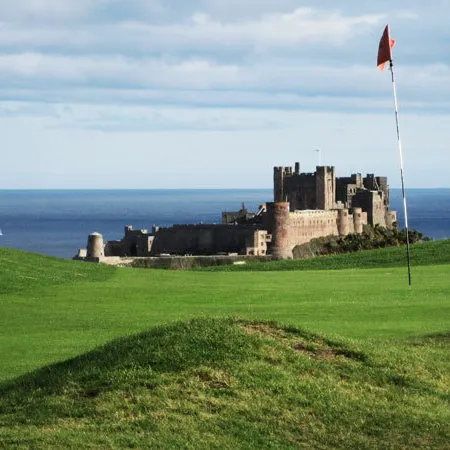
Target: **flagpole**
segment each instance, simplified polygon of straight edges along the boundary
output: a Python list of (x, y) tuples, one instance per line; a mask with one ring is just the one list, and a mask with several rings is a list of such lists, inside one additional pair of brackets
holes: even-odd
[(321, 155), (321, 150), (319, 149), (317, 149), (314, 151), (318, 153), (318, 165), (320, 166), (322, 165), (321, 160), (322, 160)]
[(405, 224), (407, 245), (407, 253), (408, 273), (408, 277), (409, 287), (412, 283), (411, 276), (411, 259), (410, 254), (409, 231), (408, 222), (407, 207), (404, 177), (402, 145), (400, 133), (399, 122), (398, 105), (396, 87), (394, 75), (394, 71), (393, 62), (390, 58), (390, 68), (392, 79), (393, 90), (396, 122), (396, 128), (398, 141), (398, 145), (400, 158), (401, 180), (402, 188), (403, 204)]

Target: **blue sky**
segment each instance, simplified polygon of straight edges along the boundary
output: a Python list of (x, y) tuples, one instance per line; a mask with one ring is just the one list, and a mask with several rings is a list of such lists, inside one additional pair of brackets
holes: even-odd
[(392, 188), (400, 186), (399, 167), (390, 73), (375, 70), (378, 41), (387, 22), (397, 43), (394, 52), (407, 187), (450, 187), (450, 155), (450, 37), (448, 0), (345, 1), (279, 0), (72, 0), (0, 0), (0, 125), (1, 141), (0, 188), (267, 188), (272, 186), (272, 166), (300, 163), (303, 171), (312, 171), (319, 160), (316, 149), (321, 149), (322, 163), (335, 166), (338, 175), (373, 172), (389, 177)]

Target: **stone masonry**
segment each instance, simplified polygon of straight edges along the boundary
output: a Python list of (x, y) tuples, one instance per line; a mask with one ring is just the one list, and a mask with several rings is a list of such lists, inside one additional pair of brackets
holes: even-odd
[(235, 254), (258, 256), (270, 256), (281, 259), (292, 258), (292, 251), (295, 246), (306, 243), (314, 238), (326, 236), (345, 236), (351, 233), (362, 233), (364, 224), (392, 228), (396, 223), (396, 211), (389, 211), (389, 188), (386, 177), (377, 177), (372, 174), (363, 177), (359, 174), (353, 174), (349, 177), (336, 178), (334, 167), (324, 166), (317, 166), (315, 173), (300, 173), (300, 163), (295, 163), (294, 167), (274, 167), (274, 201), (261, 205), (257, 213), (249, 213), (243, 204), (239, 211), (222, 213), (222, 224), (176, 225), (164, 228), (153, 227), (151, 231), (143, 230), (135, 230), (130, 226), (125, 227), (125, 235), (121, 240), (104, 242), (100, 234), (94, 233), (89, 236), (87, 250), (80, 250), (78, 258), (100, 260), (110, 257), (146, 257), (174, 255), (202, 255)]

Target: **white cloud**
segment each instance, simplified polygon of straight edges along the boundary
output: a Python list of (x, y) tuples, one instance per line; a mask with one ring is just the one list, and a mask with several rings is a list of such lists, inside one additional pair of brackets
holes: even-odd
[(332, 11), (316, 11), (310, 8), (299, 8), (290, 13), (272, 13), (256, 19), (234, 22), (222, 22), (214, 19), (203, 13), (194, 13), (187, 22), (181, 22), (174, 24), (150, 24), (140, 21), (126, 21), (117, 23), (80, 25), (69, 28), (65, 26), (39, 27), (5, 23), (0, 30), (0, 47), (12, 46), (33, 48), (46, 47), (78, 50), (82, 49), (87, 52), (103, 51), (114, 48), (124, 52), (143, 51), (187, 51), (196, 52), (215, 48), (219, 50), (221, 46), (237, 49), (270, 49), (282, 46), (307, 45), (314, 43), (323, 43), (334, 46), (340, 44), (361, 33), (367, 33), (371, 26), (380, 22), (382, 15), (345, 16)]
[(48, 120), (49, 128), (61, 129), (97, 130), (117, 133), (132, 132), (150, 133), (172, 131), (241, 131), (276, 129), (284, 126), (275, 118), (269, 118), (267, 114), (256, 111), (236, 110), (229, 111), (218, 108), (205, 108), (193, 110), (189, 108), (160, 106), (156, 107), (148, 106), (117, 106), (111, 105), (107, 107), (80, 104), (71, 106), (69, 111), (60, 105), (54, 107), (57, 113), (53, 118)]
[(26, 54), (0, 56), (0, 79), (16, 81), (20, 78), (31, 87), (37, 80), (43, 80), (70, 83), (77, 83), (81, 82), (87, 84), (101, 82), (106, 84), (114, 82), (116, 86), (147, 87), (189, 89), (201, 88), (206, 89), (211, 87), (234, 86), (239, 82), (238, 74), (240, 69), (236, 66), (217, 65), (204, 60), (190, 60), (172, 64), (160, 60), (127, 58), (123, 56), (75, 57), (30, 53)]
[[(93, 107), (89, 105), (61, 105), (54, 106), (61, 119), (35, 116), (3, 118), (0, 122), (0, 132), (6, 144), (0, 172), (0, 188), (25, 187), (101, 187), (179, 188), (196, 187), (270, 187), (272, 165), (287, 165), (300, 160), (303, 171), (312, 169), (317, 161), (316, 148), (321, 148), (323, 160), (326, 164), (335, 165), (339, 174), (346, 174), (358, 171), (388, 175), (392, 187), (399, 187), (398, 158), (395, 135), (395, 124), (392, 114), (351, 115), (339, 113), (287, 111), (253, 111), (213, 108), (202, 110), (144, 107)], [(450, 162), (445, 146), (449, 139), (448, 117), (441, 115), (433, 117), (409, 115), (403, 117), (405, 167), (408, 186), (427, 187), (445, 184), (447, 168)], [(101, 128), (55, 127), (60, 122), (68, 124), (81, 121), (98, 123), (103, 120), (105, 126), (117, 117), (124, 122), (137, 120), (139, 125), (158, 123), (186, 124), (184, 128), (166, 128), (157, 133), (143, 133), (138, 127), (124, 132), (120, 129), (113, 133)], [(279, 123), (282, 127), (235, 129), (226, 127), (207, 130), (194, 127), (204, 121), (222, 124), (262, 124)], [(430, 149), (424, 158), (423, 148)]]
[(6, 0), (0, 0), (0, 15), (3, 20), (19, 21), (40, 20), (45, 22), (50, 21), (54, 21), (67, 20), (71, 21), (82, 18), (86, 18), (93, 11), (97, 8), (105, 5), (115, 0), (20, 0), (16, 1)]
[[(407, 160), (417, 175), (423, 167), (422, 148), (432, 145), (435, 149), (433, 165), (444, 169), (448, 164), (444, 147), (449, 137), (445, 125), (450, 109), (450, 66), (447, 43), (450, 36), (444, 12), (447, 3), (437, 0), (430, 6), (419, 0), (380, 1), (374, 2), (322, 0), (319, 7), (310, 0), (192, 0), (19, 0), (15, 2), (0, 1), (0, 131), (8, 149), (2, 181), (35, 172), (55, 187), (64, 177), (55, 178), (58, 172), (70, 174), (80, 186), (96, 177), (92, 172), (82, 181), (86, 160), (95, 154), (102, 166), (104, 180), (108, 180), (108, 174), (125, 172), (132, 178), (149, 170), (154, 184), (142, 187), (166, 187), (170, 178), (182, 186), (196, 186), (184, 176), (182, 164), (189, 164), (190, 174), (199, 164), (212, 174), (209, 182), (214, 186), (218, 166), (224, 175), (219, 187), (224, 187), (239, 172), (251, 188), (255, 183), (246, 174), (251, 166), (255, 173), (265, 173), (272, 164), (288, 164), (297, 159), (315, 162), (311, 148), (321, 148), (344, 173), (365, 168), (383, 173), (388, 152), (396, 145), (389, 72), (380, 73), (374, 68), (377, 46), (384, 24), (389, 21), (397, 44), (395, 49), (397, 84)], [(27, 167), (20, 166), (12, 155), (22, 151)], [(132, 149), (136, 157), (124, 162), (123, 154)], [(379, 140), (380, 130), (389, 130), (386, 142)], [(362, 162), (360, 148), (368, 150)], [(296, 155), (300, 149), (306, 149), (299, 159)], [(259, 159), (254, 164), (255, 148)]]
[(406, 10), (404, 11), (399, 11), (396, 15), (398, 18), (403, 19), (412, 20), (416, 20), (420, 19), (420, 15), (418, 13)]
[[(0, 80), (4, 90), (0, 92), (0, 98), (11, 98), (15, 94), (17, 99), (33, 98), (37, 101), (43, 95), (49, 102), (61, 100), (75, 102), (111, 103), (119, 101), (125, 104), (152, 102), (196, 106), (239, 106), (249, 108), (279, 108), (340, 110), (373, 111), (390, 108), (390, 83), (388, 73), (380, 73), (373, 68), (359, 65), (334, 67), (329, 65), (304, 65), (302, 61), (298, 62), (282, 58), (251, 62), (246, 65), (217, 64), (206, 60), (192, 59), (175, 62), (157, 58), (132, 58), (119, 55), (83, 56), (65, 56), (30, 53), (26, 54), (0, 56)], [(402, 107), (411, 111), (419, 109), (429, 111), (434, 107), (447, 111), (450, 98), (450, 67), (442, 63), (426, 67), (400, 67), (397, 71), (397, 78)]]
[[(281, 45), (307, 44), (313, 42), (326, 42), (334, 45), (337, 41), (341, 43), (349, 38), (358, 34), (360, 26), (378, 24), (383, 15), (344, 16), (339, 13), (326, 11), (317, 11), (310, 8), (299, 8), (289, 13), (273, 13), (262, 16), (259, 20), (225, 23), (211, 19), (206, 14), (195, 14), (192, 18), (193, 27), (186, 33), (187, 37), (190, 33), (207, 36), (214, 41), (227, 43), (245, 40), (256, 45), (264, 45), (269, 47)], [(151, 33), (152, 27), (142, 27)]]

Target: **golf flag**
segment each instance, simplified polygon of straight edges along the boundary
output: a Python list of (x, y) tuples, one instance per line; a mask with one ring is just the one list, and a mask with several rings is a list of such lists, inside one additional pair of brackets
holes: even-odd
[(390, 39), (389, 25), (386, 26), (380, 41), (379, 46), (377, 62), (377, 67), (379, 70), (383, 70), (385, 66), (386, 62), (391, 61), (392, 59), (392, 49), (395, 44), (395, 40)]
[(403, 170), (403, 164), (402, 145), (400, 135), (399, 120), (397, 96), (394, 75), (394, 67), (392, 63), (392, 49), (396, 42), (390, 38), (390, 34), (389, 25), (386, 25), (379, 44), (377, 63), (378, 70), (383, 70), (387, 62), (390, 62), (390, 66), (394, 98), (394, 103), (396, 123), (398, 144), (400, 160), (400, 167), (404, 213), (405, 221), (407, 255), (408, 275), (408, 280), (410, 287), (412, 283), (411, 278), (411, 262), (410, 251), (409, 234), (408, 221), (406, 197)]

